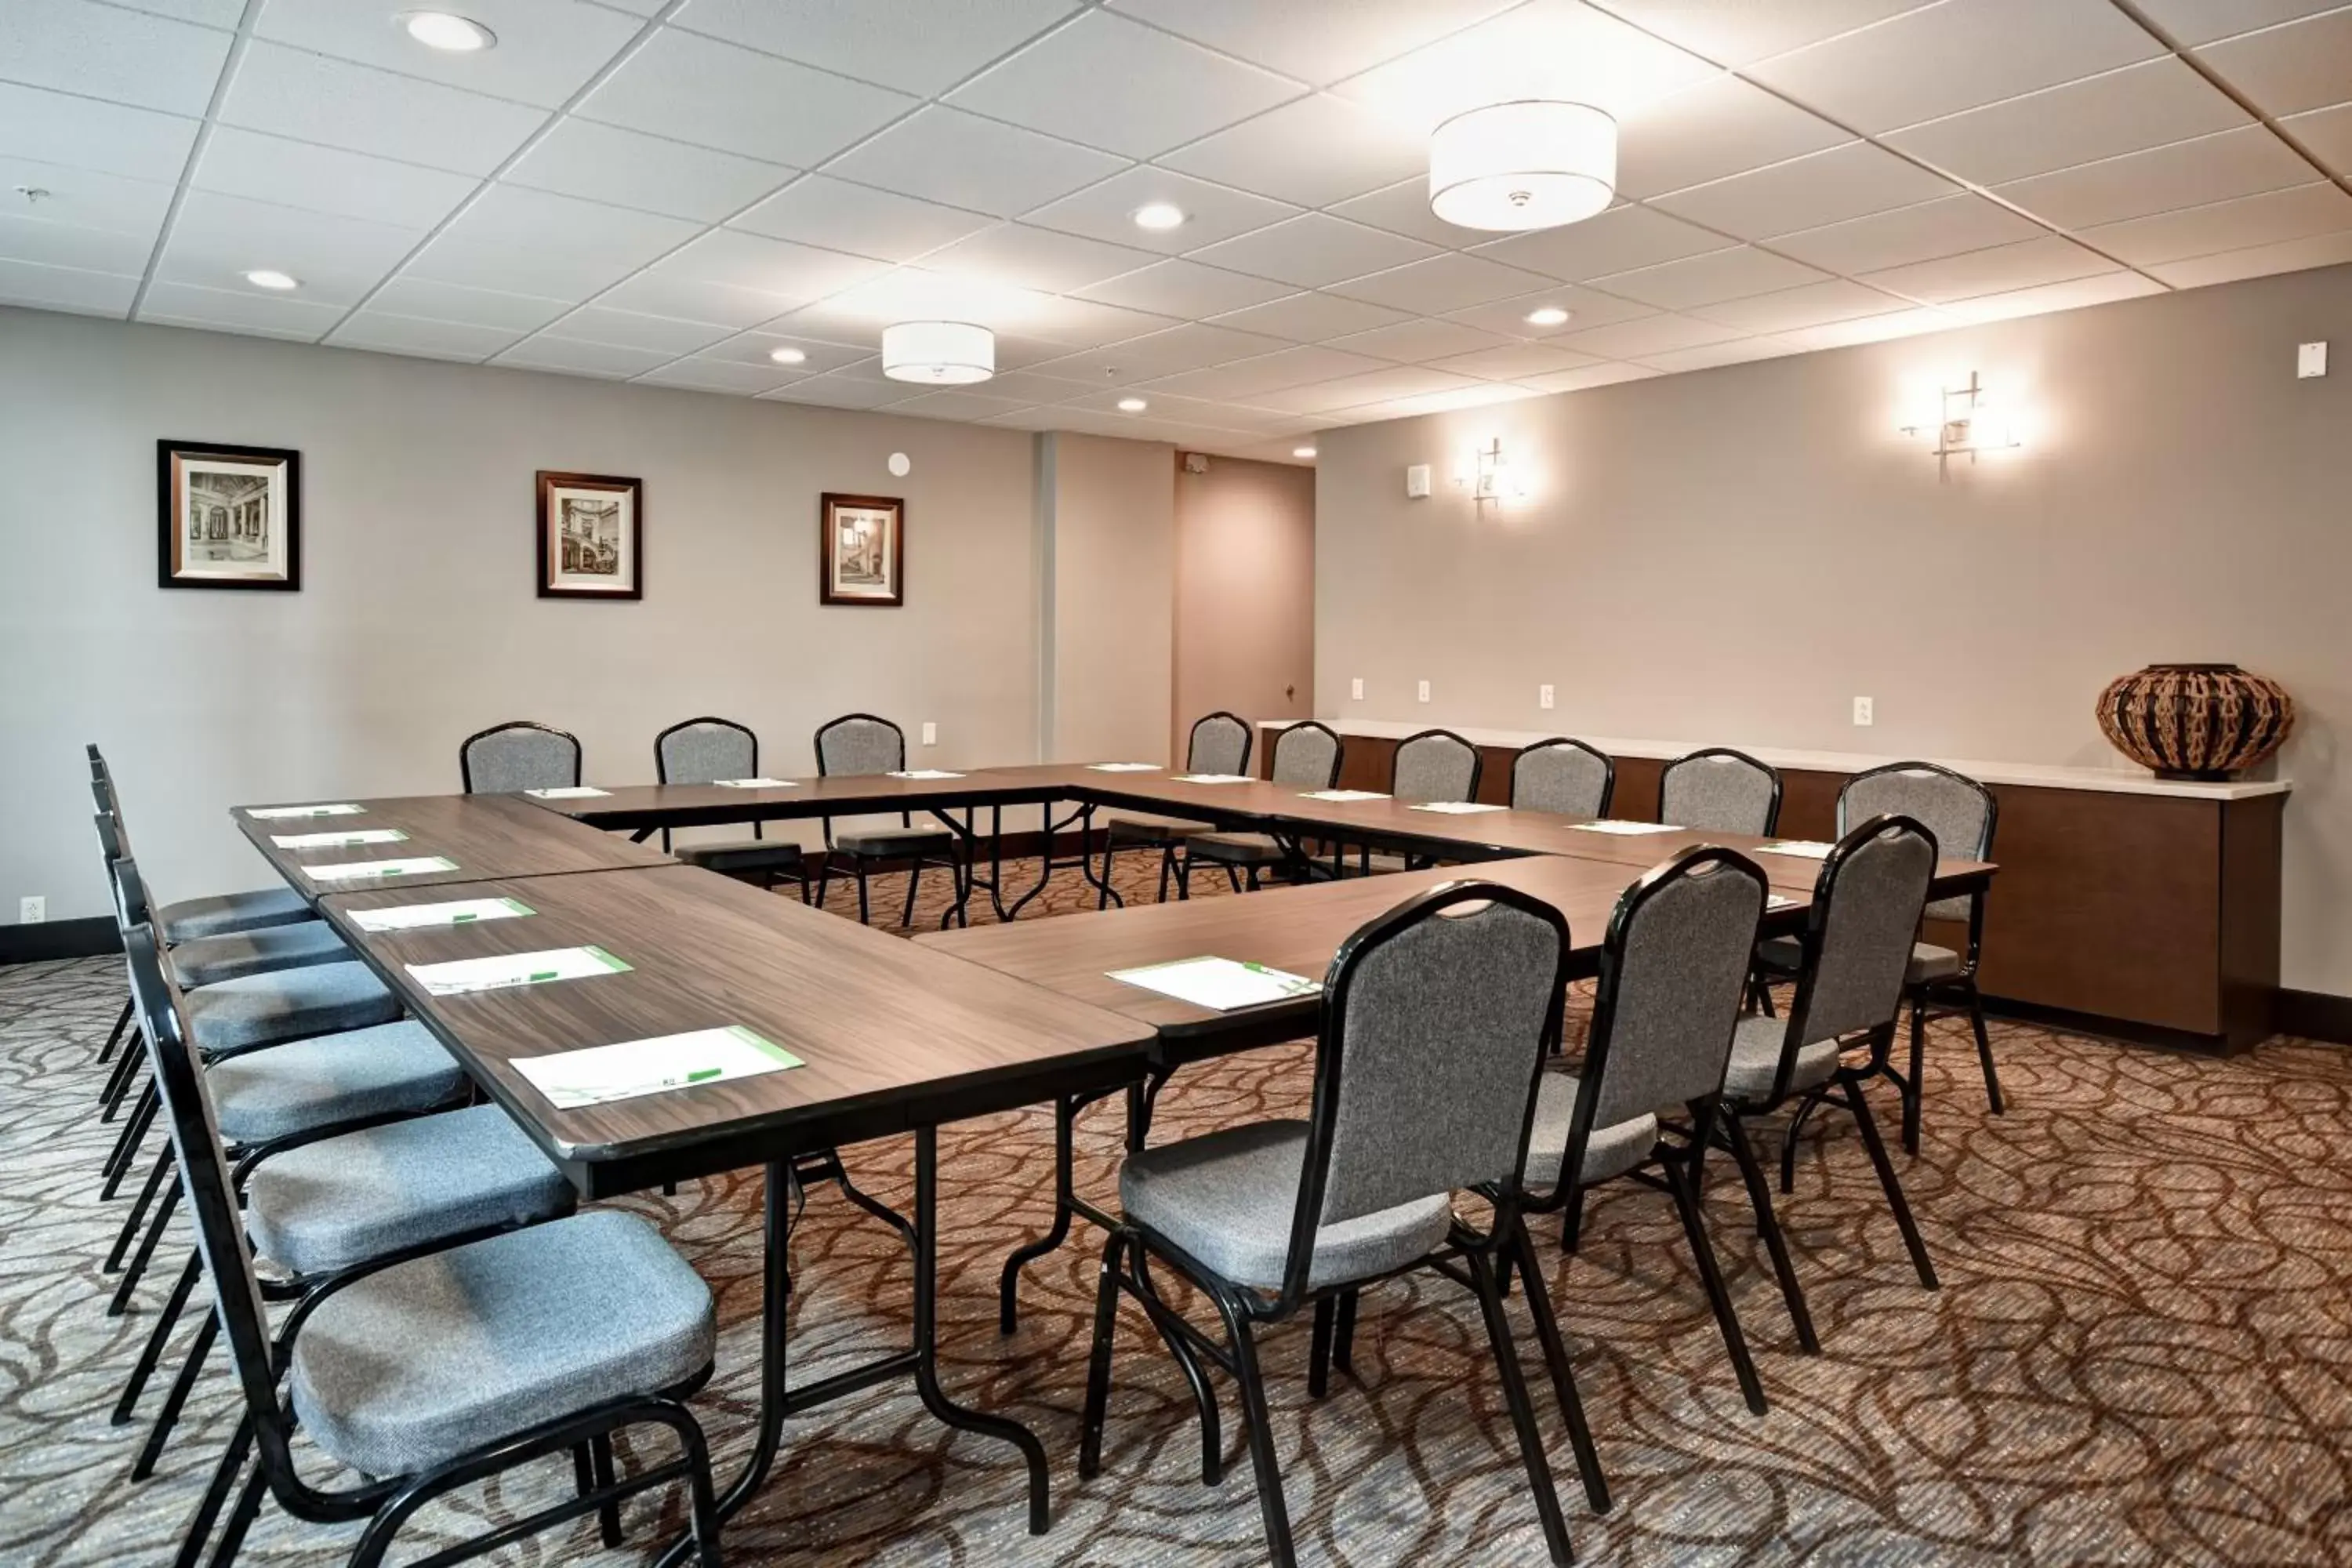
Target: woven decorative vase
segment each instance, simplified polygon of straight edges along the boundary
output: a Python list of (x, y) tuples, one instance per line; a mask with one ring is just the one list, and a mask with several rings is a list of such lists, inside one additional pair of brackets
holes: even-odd
[(2272, 755), (2289, 736), (2295, 718), (2293, 700), (2278, 683), (2230, 664), (2158, 664), (2113, 681), (2099, 697), (2095, 712), (2103, 732), (2120, 752), (2168, 779), (2225, 780)]

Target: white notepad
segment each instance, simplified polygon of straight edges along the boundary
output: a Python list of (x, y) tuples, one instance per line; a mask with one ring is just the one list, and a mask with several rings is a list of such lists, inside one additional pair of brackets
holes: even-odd
[(430, 856), (331, 863), (299, 868), (305, 876), (315, 881), (372, 879), (457, 870), (457, 863), (445, 857)]
[(1427, 802), (1414, 805), (1409, 809), (1448, 815), (1473, 815), (1510, 809), (1504, 805), (1486, 803), (1467, 802)]
[(1343, 789), (1330, 789), (1302, 793), (1300, 798), (1334, 803), (1352, 803), (1390, 799), (1390, 795), (1381, 792)]
[(1088, 764), (1090, 771), (1099, 771), (1108, 773), (1133, 773), (1159, 771), (1160, 764), (1130, 762), (1113, 762)]
[(271, 842), (279, 848), (297, 849), (394, 843), (405, 841), (409, 837), (404, 831), (394, 828), (382, 828), (347, 831), (330, 831), (287, 835), (271, 835)]
[(433, 995), (443, 996), (629, 971), (631, 965), (597, 946), (583, 946), (404, 966)]
[(1682, 831), (1674, 826), (1609, 819), (1601, 819), (1572, 825), (1574, 830), (1586, 831), (1623, 836), (1633, 836)]
[(559, 1109), (570, 1110), (674, 1089), (738, 1079), (803, 1066), (802, 1059), (743, 1026), (735, 1025), (512, 1060), (513, 1068)]
[(375, 933), (431, 928), (534, 915), (537, 911), (511, 898), (484, 898), (441, 902), (394, 906), (387, 908), (349, 911), (351, 920), (365, 932)]
[(364, 814), (364, 807), (352, 803), (288, 805), (245, 808), (247, 817), (259, 820), (333, 816)]
[(890, 772), (887, 776), (906, 780), (922, 781), (956, 779), (965, 776), (962, 773), (929, 769), (898, 770)]
[(1254, 963), (1206, 956), (1115, 972), (1107, 972), (1108, 977), (1212, 1010), (1227, 1011), (1316, 994), (1322, 989), (1319, 982)]
[(1192, 773), (1175, 776), (1173, 782), (1207, 784), (1221, 784), (1256, 782), (1249, 775), (1221, 773)]
[(721, 787), (751, 789), (763, 788), (793, 787), (794, 781), (761, 776), (731, 779), (721, 779), (711, 781), (716, 785)]
[(533, 798), (552, 800), (603, 797), (610, 793), (595, 786), (575, 785), (525, 790), (521, 792)]
[(1775, 840), (1759, 847), (1760, 852), (1824, 860), (1835, 847), (1832, 843), (1799, 840)]

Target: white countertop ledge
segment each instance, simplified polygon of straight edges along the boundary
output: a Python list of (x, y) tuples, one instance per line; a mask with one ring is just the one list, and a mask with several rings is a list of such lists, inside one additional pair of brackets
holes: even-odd
[[(1851, 773), (1896, 762), (1929, 760), (1987, 784), (2186, 798), (2225, 802), (2288, 794), (2293, 782), (2284, 779), (2208, 782), (2161, 779), (2146, 770), (2129, 767), (2093, 767), (1949, 758), (1882, 755), (1740, 745), (1737, 748), (1778, 769)], [(1324, 718), (1318, 721), (1343, 736), (1401, 740), (1431, 728), (1446, 727), (1477, 746), (1517, 749), (1569, 731), (1519, 731), (1362, 719)], [(1585, 735), (1574, 737), (1613, 756), (1664, 761), (1724, 742), (1692, 742)], [(1259, 720), (1259, 729), (1276, 731), (1297, 720)]]

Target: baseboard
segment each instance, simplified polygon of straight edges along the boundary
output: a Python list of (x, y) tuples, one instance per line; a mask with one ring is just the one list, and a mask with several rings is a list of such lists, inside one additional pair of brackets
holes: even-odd
[(2211, 1056), (2229, 1055), (2230, 1044), (2226, 1035), (2203, 1033), (1988, 995), (1982, 1001), (1987, 1015), (2122, 1043), (2179, 1050)]
[(2282, 988), (2276, 993), (2274, 1023), (2279, 1033), (2329, 1043), (2352, 1045), (2352, 997), (2323, 993)]
[(79, 919), (24, 924), (0, 925), (0, 965), (102, 955), (121, 952), (116, 922), (107, 916)]

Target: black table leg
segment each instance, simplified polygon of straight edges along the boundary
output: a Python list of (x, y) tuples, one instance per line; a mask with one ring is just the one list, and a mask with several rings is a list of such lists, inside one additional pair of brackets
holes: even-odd
[(1075, 1116), (1080, 1104), (1075, 1097), (1065, 1096), (1055, 1102), (1055, 1206), (1050, 1227), (1044, 1236), (1013, 1250), (1005, 1259), (1000, 1278), (1000, 1332), (1008, 1335), (1016, 1331), (1018, 1312), (1017, 1299), (1020, 1272), (1026, 1263), (1049, 1254), (1062, 1246), (1069, 1235), (1073, 1199), (1073, 1137)]

